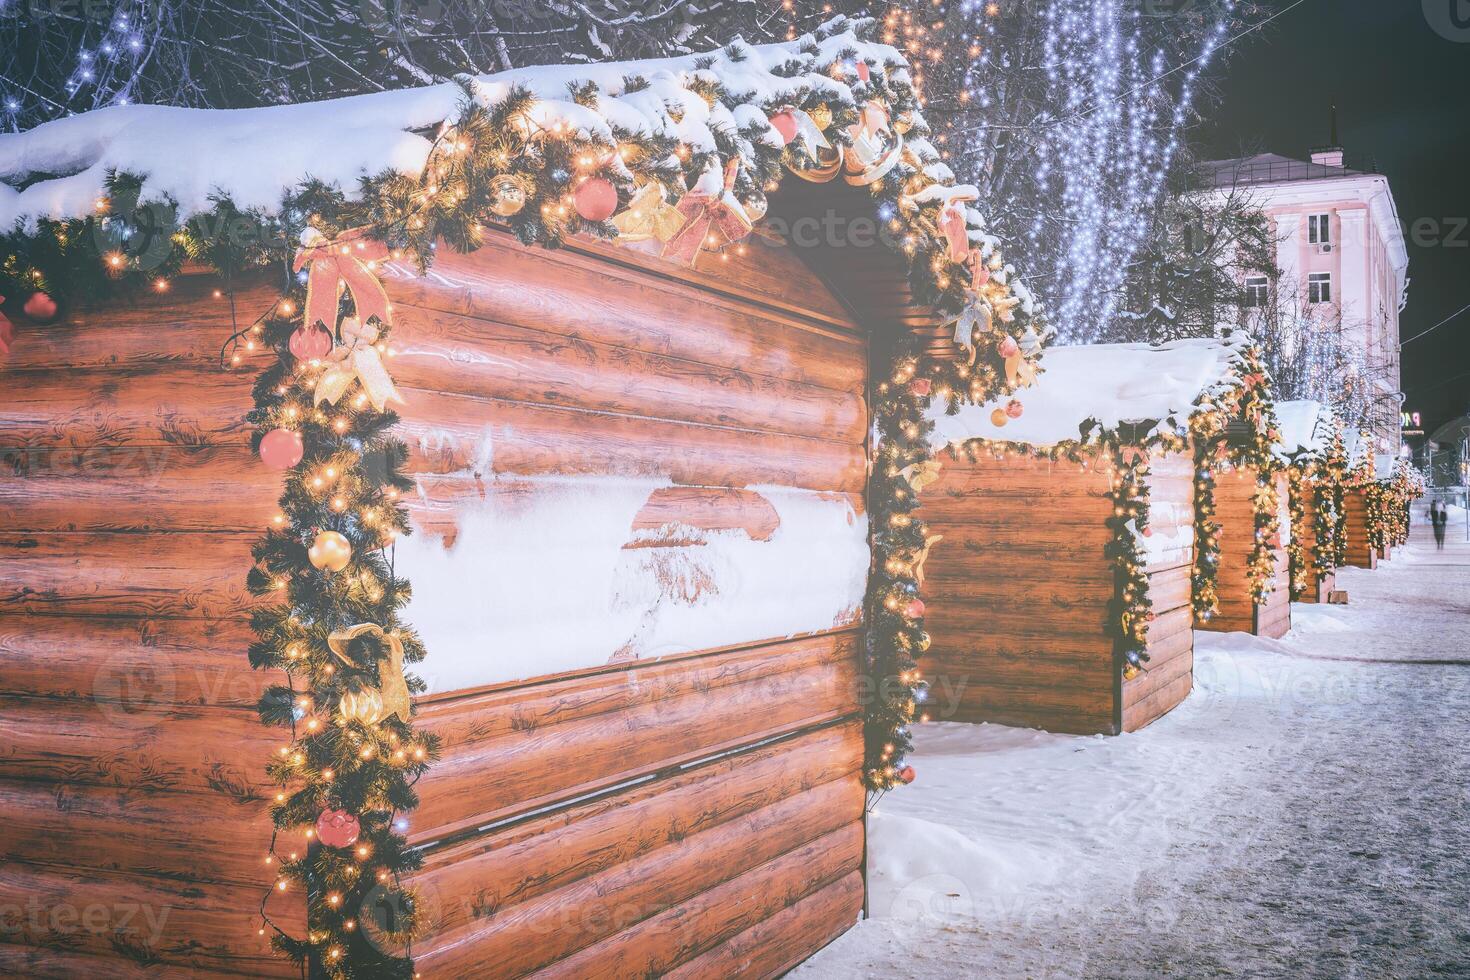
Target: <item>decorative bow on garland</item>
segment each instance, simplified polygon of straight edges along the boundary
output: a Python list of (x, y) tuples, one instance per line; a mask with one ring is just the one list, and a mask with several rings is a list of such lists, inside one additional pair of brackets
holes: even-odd
[(850, 185), (861, 186), (873, 183), (888, 173), (902, 156), (903, 138), (889, 129), (890, 116), (887, 109), (876, 101), (869, 101), (860, 111), (859, 121), (847, 130), (853, 141), (844, 154), (847, 173), (844, 178)]
[(386, 663), (379, 663), (379, 687), (345, 694), (339, 707), (344, 719), (360, 721), (370, 725), (394, 714), (406, 724), (411, 716), (411, 700), (403, 670), (404, 650), (399, 636), (371, 623), (361, 623), (344, 630), (333, 631), (328, 637), (328, 647), (346, 667), (359, 671), (363, 667), (349, 654), (349, 644), (360, 637), (369, 636), (377, 639), (387, 652)]
[(666, 244), (662, 253), (664, 257), (692, 266), (700, 251), (707, 244), (717, 244), (720, 240), (711, 233), (716, 232), (728, 242), (736, 242), (745, 238), (753, 228), (753, 222), (733, 192), (739, 166), (739, 158), (732, 158), (725, 167), (723, 183), (716, 192), (707, 188), (709, 173), (677, 203), (676, 208), (684, 220), (683, 226)]
[[(946, 240), (950, 261), (957, 263), (963, 263), (970, 254), (970, 247), (966, 217), (966, 203), (978, 200), (978, 193), (966, 190), (955, 193), (947, 200), (940, 212), (938, 223), (938, 229)], [(984, 283), (977, 281), (976, 288)], [(978, 266), (983, 269), (983, 264), (976, 262)]]
[(633, 196), (626, 210), (614, 216), (611, 221), (618, 231), (619, 240), (625, 242), (636, 242), (651, 239), (667, 242), (680, 232), (685, 220), (683, 213), (677, 208), (669, 204), (664, 186), (659, 181), (649, 181)]
[(381, 360), (380, 352), (375, 345), (379, 335), (378, 329), (355, 318), (346, 318), (341, 323), (342, 344), (336, 347), (328, 357), (329, 365), (317, 382), (314, 394), (314, 405), (325, 401), (334, 406), (346, 392), (354, 380), (360, 381), (365, 394), (377, 411), (382, 412), (389, 400), (404, 402)]
[(375, 317), (386, 325), (391, 323), (391, 305), (385, 290), (368, 263), (387, 259), (388, 251), (385, 245), (365, 237), (366, 229), (355, 229), (343, 233), (333, 240), (328, 240), (315, 229), (309, 228), (303, 235), (303, 247), (294, 258), (293, 271), (309, 268), (304, 326), (309, 329), (320, 321), (330, 333), (336, 325), (340, 293), (344, 285), (352, 298), (358, 319), (365, 322)]

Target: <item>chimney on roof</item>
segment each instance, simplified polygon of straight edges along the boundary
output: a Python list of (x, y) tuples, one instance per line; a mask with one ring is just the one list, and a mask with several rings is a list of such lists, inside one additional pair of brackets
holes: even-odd
[(1344, 164), (1344, 151), (1339, 142), (1338, 136), (1337, 109), (1333, 104), (1330, 115), (1330, 145), (1316, 148), (1311, 151), (1311, 162), (1315, 165), (1337, 168), (1342, 168)]

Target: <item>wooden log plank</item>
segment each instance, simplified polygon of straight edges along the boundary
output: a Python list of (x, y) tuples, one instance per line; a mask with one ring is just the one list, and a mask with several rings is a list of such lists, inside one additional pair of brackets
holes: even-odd
[[(783, 316), (746, 299), (735, 300), (561, 250), (556, 253), (530, 252), (518, 246), (490, 245), (469, 256), (442, 255), (429, 279), (391, 276), (384, 283), (394, 302), (443, 312), (495, 318), (504, 322), (535, 326), (548, 332), (725, 367), (739, 367), (765, 375), (841, 390), (852, 390), (851, 358), (865, 347), (860, 339), (828, 329), (813, 329), (798, 317)], [(546, 282), (549, 288), (527, 288), (527, 282)]]
[(1136, 731), (1145, 727), (1164, 715), (1184, 701), (1192, 689), (1193, 682), (1192, 674), (1179, 677), (1147, 698), (1130, 707), (1124, 714), (1124, 731)]
[(244, 584), (253, 560), (250, 551), (259, 534), (226, 532), (217, 534), (0, 533), (0, 611), (41, 615), (242, 618), (266, 599), (251, 596)]
[(821, 786), (848, 780), (862, 767), (861, 724), (854, 722), (813, 731), (739, 755), (722, 759), (514, 825), (507, 829), (431, 851), (415, 883), (454, 900), (438, 903), (435, 932), (446, 933), (466, 927), (486, 928), (474, 910), (504, 910), (642, 857), (675, 842)]
[(245, 446), (198, 449), (172, 446), (84, 447), (79, 449), (9, 450), (0, 453), (0, 464), (12, 478), (0, 482), (0, 521), (9, 531), (148, 531), (250, 531), (260, 533), (275, 513), (282, 488), (282, 475), (266, 468)]
[(1130, 680), (1124, 681), (1122, 694), (1124, 713), (1141, 704), (1158, 692), (1170, 687), (1179, 678), (1192, 674), (1193, 655), (1192, 646), (1180, 654), (1157, 662), (1150, 662), (1143, 671)]
[(241, 805), (218, 795), (186, 795), (150, 790), (0, 780), (0, 812), (4, 813), (6, 832), (0, 840), (0, 854), (7, 860), (160, 877), (175, 880), (245, 884), (267, 893), (277, 877), (263, 862), (273, 829), (265, 803)]
[[(444, 758), (420, 782), (421, 805), (415, 816), (414, 842), (434, 839), (759, 740), (850, 716), (857, 710), (858, 659), (854, 636), (844, 635), (832, 641), (767, 647), (743, 662), (741, 654), (721, 655), (703, 664), (686, 663), (646, 679), (635, 669), (575, 694), (551, 688), (541, 691), (521, 689), (465, 704), (449, 718), (442, 711), (426, 710), (421, 721), (449, 743)], [(768, 665), (765, 670), (751, 670), (761, 661)], [(492, 700), (499, 700), (500, 710), (489, 709)]]
[(856, 868), (864, 845), (861, 825), (854, 823), (715, 887), (684, 904), (659, 914), (532, 975), (538, 977), (639, 976), (663, 974), (687, 960), (716, 948), (720, 943), (831, 884), (844, 879), (861, 877)]
[[(0, 908), (20, 908), (19, 929), (6, 938), (12, 943), (35, 948), (54, 948), (136, 964), (244, 974), (259, 977), (297, 977), (296, 967), (271, 952), (267, 939), (257, 934), (259, 922), (255, 912), (263, 893), (254, 888), (134, 876), (98, 871), (38, 867), (20, 862), (0, 864)], [(304, 909), (288, 895), (272, 902), (271, 912), (293, 926), (304, 922)]]
[[(859, 831), (864, 791), (855, 772), (841, 781), (829, 782), (695, 833), (681, 829), (661, 847), (551, 891), (498, 905), (492, 893), (475, 894), (472, 900), (481, 915), (474, 921), (429, 940), (421, 960), (453, 975), (481, 974), (492, 968), (506, 976), (523, 976), (587, 949), (666, 911), (678, 912), (707, 892), (743, 874), (834, 834)], [(560, 839), (543, 835), (538, 842), (542, 868), (556, 868), (562, 859)], [(567, 856), (577, 854), (580, 843), (573, 830), (564, 842)], [(486, 863), (480, 880), (494, 873)], [(856, 858), (843, 871), (858, 867)]]
[(1031, 727), (1064, 734), (1116, 734), (1117, 728), (1113, 718), (1114, 702), (1111, 680), (1106, 687), (1093, 691), (1070, 693), (1010, 687), (972, 687), (949, 715), (940, 720), (1002, 724), (1020, 727)]
[(0, 694), (23, 694), (91, 701), (99, 705), (95, 724), (115, 723), (125, 725), (145, 723), (151, 713), (171, 705), (253, 708), (266, 686), (284, 679), (283, 672), (251, 670), (245, 652), (255, 636), (245, 623), (233, 620), (46, 617), (0, 612)]
[(495, 472), (531, 476), (542, 474), (647, 476), (651, 472), (667, 475), (676, 484), (737, 487), (761, 483), (859, 494), (865, 485), (866, 467), (863, 447), (821, 440), (499, 402), (440, 393), (417, 392), (412, 411), (398, 431), (416, 453), (411, 462), (415, 472), (478, 473), (492, 447)]
[(223, 978), (238, 978), (243, 974), (149, 962), (146, 957), (140, 957), (143, 962), (111, 955), (91, 955), (72, 951), (60, 946), (20, 945), (0, 938), (0, 976), (24, 977), (28, 980), (75, 980), (80, 977), (105, 977), (109, 980), (219, 980)]
[(663, 975), (668, 980), (694, 980), (698, 978), (717, 977), (733, 980), (740, 978), (765, 978), (781, 976), (849, 929), (861, 914), (863, 902), (863, 883), (860, 876), (849, 875), (769, 917), (711, 950), (686, 962)]
[(264, 727), (252, 711), (222, 708), (162, 707), (132, 717), (118, 713), (104, 702), (0, 696), (0, 776), (73, 785), (92, 785), (221, 795), (244, 806), (266, 799), (268, 789), (264, 768), (272, 752), (283, 743), (281, 730)]
[(1192, 651), (1193, 647), (1193, 631), (1192, 627), (1160, 636), (1155, 636), (1151, 631), (1147, 648), (1150, 659), (1149, 663), (1151, 667), (1160, 665), (1174, 658)]
[[(392, 366), (395, 380), (408, 389), (439, 391), (511, 401), (543, 403), (584, 410), (860, 442), (866, 433), (866, 407), (861, 389), (841, 391), (748, 372), (742, 365), (721, 366), (546, 332), (533, 325), (516, 325), (400, 304), (395, 307), (394, 355)], [(850, 356), (851, 379), (855, 382), (863, 376), (862, 350), (855, 347)]]

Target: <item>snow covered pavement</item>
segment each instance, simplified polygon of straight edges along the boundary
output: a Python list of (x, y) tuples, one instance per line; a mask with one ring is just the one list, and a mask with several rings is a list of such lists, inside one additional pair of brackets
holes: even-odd
[(1347, 568), (1338, 578), (1352, 599), (1348, 606), (1294, 606), (1294, 631), (1279, 642), (1232, 634), (1197, 634), (1196, 690), (1179, 709), (1142, 732), (1115, 738), (1062, 736), (996, 726), (936, 724), (919, 729), (915, 786), (882, 799), (869, 821), (870, 915), (793, 975), (802, 978), (899, 977), (1413, 977), (1470, 975), (1470, 550), (1463, 527), (1451, 527), (1449, 550), (1436, 555), (1422, 513), (1416, 514), (1414, 543), (1375, 572)]

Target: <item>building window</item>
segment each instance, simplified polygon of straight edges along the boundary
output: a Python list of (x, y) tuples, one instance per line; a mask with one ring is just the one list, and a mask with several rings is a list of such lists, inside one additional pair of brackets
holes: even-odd
[(1246, 278), (1244, 284), (1244, 306), (1252, 308), (1263, 307), (1267, 305), (1268, 297), (1268, 278), (1263, 276), (1252, 276)]
[(1331, 243), (1330, 214), (1315, 214), (1308, 217), (1309, 244), (1323, 245)]
[(1324, 304), (1332, 302), (1332, 278), (1330, 273), (1311, 273), (1308, 277), (1308, 302), (1312, 304)]

